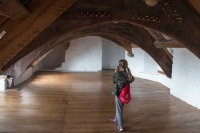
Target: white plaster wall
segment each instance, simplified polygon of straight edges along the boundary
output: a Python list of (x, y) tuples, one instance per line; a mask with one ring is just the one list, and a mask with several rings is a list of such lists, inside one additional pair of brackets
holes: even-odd
[(0, 91), (5, 91), (7, 87), (7, 81), (5, 76), (1, 76), (0, 79)]
[(102, 67), (105, 68), (109, 69), (113, 69), (118, 65), (118, 61), (121, 59), (124, 59), (125, 57), (125, 50), (120, 46), (119, 46), (116, 44), (106, 39), (102, 38)]
[(157, 64), (152, 57), (151, 57), (145, 52), (143, 52), (144, 56), (144, 64), (143, 62), (144, 66), (143, 71), (145, 73), (155, 75), (153, 74), (158, 74), (158, 70), (156, 69), (158, 69), (158, 65)]
[(127, 56), (127, 52), (126, 51), (125, 58), (128, 62), (129, 63), (129, 67), (134, 76), (136, 76), (136, 77), (150, 80), (158, 82), (162, 82), (161, 83), (169, 88), (170, 88), (171, 83), (169, 83), (170, 81), (171, 80), (164, 75), (158, 73), (158, 70), (162, 70), (158, 64), (154, 61), (152, 57), (149, 56), (146, 52), (139, 48), (133, 48), (132, 50), (134, 54), (134, 57), (131, 57)]
[[(132, 70), (132, 74), (136, 75), (135, 73), (137, 72), (138, 73), (142, 72), (144, 66), (143, 65), (144, 55), (140, 53), (144, 52), (140, 49), (138, 48), (133, 48), (132, 51), (134, 55), (134, 57), (131, 57), (127, 56), (127, 52), (128, 53), (126, 50), (125, 54), (125, 58), (128, 62), (128, 65), (131, 70)], [(140, 57), (140, 61), (139, 59)]]
[(125, 53), (125, 58), (128, 62), (129, 67), (132, 71), (132, 74), (137, 75), (139, 77), (140, 77), (139, 75), (143, 73), (144, 67), (144, 57), (145, 59), (144, 55), (144, 51), (142, 49), (138, 48), (133, 48), (132, 51), (134, 53), (134, 57), (131, 57), (127, 56), (127, 50)]
[(65, 54), (65, 61), (62, 65), (62, 70), (65, 71), (76, 71), (80, 72), (85, 71), (91, 71), (93, 72), (102, 70), (102, 38), (94, 36), (88, 36), (82, 38), (76, 39), (72, 41), (70, 41), (70, 45), (66, 51)]
[(43, 65), (41, 61), (40, 64), (39, 62), (36, 66), (32, 67), (29, 67), (28, 70), (24, 71), (26, 72), (20, 76), (21, 77), (15, 78), (13, 80), (14, 84), (12, 85), (16, 86), (21, 83), (25, 81), (29, 78), (37, 71), (42, 69), (43, 67)]
[[(66, 52), (66, 44), (59, 45), (58, 47), (54, 48), (52, 52), (46, 56), (43, 60), (39, 62), (36, 66), (32, 67), (25, 71), (26, 72), (19, 77), (20, 78), (16, 78), (12, 81), (14, 81), (14, 86), (15, 86), (23, 82), (33, 75), (36, 71), (43, 70), (63, 70), (62, 67), (62, 62), (66, 60), (64, 59), (66, 58), (67, 63), (63, 63), (63, 64), (68, 67), (64, 67), (65, 72), (66, 71), (98, 71), (102, 69), (102, 39), (98, 37), (84, 37), (86, 38), (82, 38), (72, 41), (71, 42), (71, 49), (69, 48)], [(4, 79), (0, 79), (0, 90), (4, 90), (8, 87), (6, 87), (6, 82)], [(66, 69), (70, 67), (73, 67), (73, 69), (69, 70)], [(85, 68), (81, 67), (81, 69), (76, 69), (80, 67), (80, 66), (85, 66)], [(74, 62), (76, 63), (74, 65), (73, 61)], [(79, 53), (78, 55), (77, 57), (77, 53)], [(65, 55), (66, 54), (67, 58)]]
[[(129, 62), (129, 66), (134, 76), (141, 78), (148, 79), (150, 80), (159, 82), (166, 86), (170, 89), (170, 93), (176, 97), (182, 100), (191, 105), (200, 109), (200, 97), (199, 99), (200, 93), (200, 84), (199, 80), (200, 76), (200, 59), (199, 59), (191, 53), (191, 52), (184, 48), (175, 49), (175, 48), (170, 51), (173, 55), (173, 60), (172, 77), (171, 79), (166, 77), (167, 76), (157, 73), (158, 74), (154, 73), (152, 74), (152, 70), (148, 71), (148, 69), (146, 69), (146, 66), (154, 68), (155, 73), (156, 67), (155, 68), (156, 64), (157, 66), (157, 70), (160, 70), (160, 68), (155, 61), (145, 61), (147, 59), (145, 56), (145, 52), (139, 48), (134, 48), (133, 50), (134, 56), (134, 58), (128, 57), (125, 53), (125, 57), (128, 62)], [(150, 60), (151, 57), (149, 56)]]
[(14, 78), (14, 86), (15, 86), (23, 82), (33, 75), (33, 69), (31, 66), (30, 69), (29, 67), (27, 71), (26, 69), (26, 72), (19, 77), (18, 78)]
[(58, 67), (60, 67), (65, 60), (65, 53), (66, 47), (66, 43), (62, 43), (64, 44), (61, 44), (54, 48), (42, 61), (43, 67), (42, 69), (45, 70), (53, 70)]
[(191, 53), (191, 52), (184, 48), (180, 48), (182, 49), (173, 49), (174, 57), (175, 57), (173, 61), (173, 68), (172, 77), (173, 81), (172, 82), (173, 86), (171, 87), (170, 92), (171, 94), (190, 104), (195, 107), (199, 108), (200, 110), (200, 97), (199, 99), (200, 93), (200, 81), (199, 83), (200, 75), (200, 59), (199, 59)]

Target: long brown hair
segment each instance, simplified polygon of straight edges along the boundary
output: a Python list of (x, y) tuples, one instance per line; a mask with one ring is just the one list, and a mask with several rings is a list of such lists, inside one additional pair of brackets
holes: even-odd
[(128, 75), (128, 79), (131, 80), (132, 76), (132, 74), (129, 68), (128, 67), (128, 63), (125, 59), (121, 59), (119, 62), (119, 66), (120, 66), (124, 69), (125, 69)]

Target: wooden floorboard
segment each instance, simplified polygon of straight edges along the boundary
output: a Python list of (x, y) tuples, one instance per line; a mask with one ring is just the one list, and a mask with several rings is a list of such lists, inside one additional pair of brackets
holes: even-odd
[[(73, 73), (49, 72), (38, 72), (25, 82), (14, 88), (7, 90), (4, 92), (0, 92), (0, 133), (117, 133), (116, 124), (109, 122), (108, 118), (115, 116), (115, 107), (114, 98), (111, 94), (112, 86), (112, 77), (113, 71), (101, 71), (103, 72)], [(131, 85), (132, 101), (127, 105), (125, 105), (124, 112), (124, 121), (125, 119), (124, 128), (126, 133), (200, 133), (200, 110), (193, 107), (170, 95), (169, 93), (169, 89), (159, 83), (137, 78)]]

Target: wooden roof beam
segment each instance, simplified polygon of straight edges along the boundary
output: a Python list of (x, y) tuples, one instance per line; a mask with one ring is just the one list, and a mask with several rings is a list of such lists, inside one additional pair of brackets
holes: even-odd
[(129, 54), (133, 54), (132, 51), (132, 47), (129, 45), (132, 43), (124, 39), (119, 38), (117, 39), (122, 45), (122, 46)]
[(22, 4), (15, 0), (0, 0), (0, 15), (2, 15), (9, 18), (14, 20), (18, 22), (21, 22), (30, 15), (30, 13)]
[(192, 5), (194, 9), (195, 7), (195, 9), (200, 15), (200, 1), (198, 0), (189, 0), (189, 1)]
[(160, 41), (155, 41), (154, 44), (157, 48), (185, 48), (182, 44), (174, 40), (162, 40)]
[(133, 48), (139, 48), (136, 44), (132, 43), (129, 45)]
[[(18, 26), (14, 28), (10, 31), (9, 36), (2, 37), (4, 38), (0, 40), (0, 45), (2, 46), (0, 49), (0, 67), (2, 68), (5, 65), (16, 55), (27, 45), (36, 37), (47, 27), (54, 21), (65, 11), (72, 5), (77, 1), (75, 0), (47, 0), (49, 1), (44, 1), (42, 5), (37, 8), (37, 9), (22, 22), (18, 24)], [(1, 73), (3, 72), (1, 68), (0, 72)]]

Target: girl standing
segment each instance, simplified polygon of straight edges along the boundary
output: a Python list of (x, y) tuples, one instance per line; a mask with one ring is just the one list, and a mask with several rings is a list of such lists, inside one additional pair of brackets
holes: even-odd
[(115, 74), (113, 76), (113, 80), (114, 86), (112, 92), (113, 95), (115, 95), (115, 97), (116, 113), (115, 118), (109, 118), (109, 120), (116, 123), (117, 125), (118, 123), (117, 129), (122, 132), (123, 130), (123, 121), (124, 123), (123, 116), (123, 112), (124, 104), (120, 101), (119, 96), (120, 93), (123, 87), (127, 84), (129, 84), (133, 82), (134, 81), (134, 77), (133, 77), (129, 68), (128, 67), (128, 63), (125, 59), (121, 59), (123, 60), (120, 60), (118, 65), (115, 69)]

